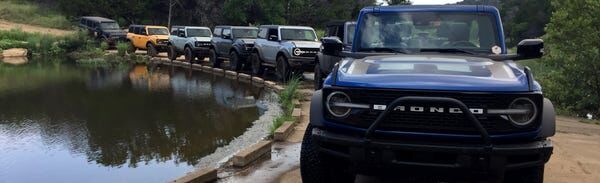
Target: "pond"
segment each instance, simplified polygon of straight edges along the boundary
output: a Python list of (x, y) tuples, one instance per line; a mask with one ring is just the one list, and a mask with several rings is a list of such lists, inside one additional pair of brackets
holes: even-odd
[(98, 68), (78, 65), (73, 62), (40, 59), (25, 64), (0, 63), (0, 182), (166, 182), (183, 175), (201, 164), (211, 164), (228, 155), (217, 156), (207, 162), (202, 159), (236, 139), (252, 126), (257, 119), (268, 110), (265, 92), (261, 89), (220, 77), (177, 68), (127, 64), (109, 68)]

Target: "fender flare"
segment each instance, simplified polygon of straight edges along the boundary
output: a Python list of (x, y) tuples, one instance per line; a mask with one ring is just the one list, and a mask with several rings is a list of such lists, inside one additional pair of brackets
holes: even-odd
[(322, 90), (319, 90), (315, 91), (311, 99), (310, 110), (310, 116), (309, 123), (314, 126), (318, 127), (322, 127), (324, 126), (323, 122), (325, 121), (323, 113), (323, 105), (322, 101), (323, 99), (322, 94)]
[(541, 117), (542, 119), (540, 129), (540, 133), (538, 134), (538, 138), (545, 138), (550, 137), (555, 135), (556, 131), (556, 115), (554, 107), (552, 103), (549, 99), (545, 98), (544, 97), (543, 104), (543, 113)]

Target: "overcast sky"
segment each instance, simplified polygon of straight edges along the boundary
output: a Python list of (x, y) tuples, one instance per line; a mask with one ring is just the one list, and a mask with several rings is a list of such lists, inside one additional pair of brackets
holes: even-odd
[[(463, 0), (411, 0), (411, 2), (415, 5), (425, 5), (430, 4), (428, 5), (435, 4), (433, 5), (439, 4), (444, 5), (442, 4), (455, 3)], [(380, 2), (383, 0), (377, 0)]]

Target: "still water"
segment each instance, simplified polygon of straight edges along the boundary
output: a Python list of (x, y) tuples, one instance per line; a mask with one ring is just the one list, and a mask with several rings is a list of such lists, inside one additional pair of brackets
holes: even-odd
[(83, 67), (67, 61), (50, 61), (41, 59), (23, 64), (0, 63), (0, 182), (165, 182), (183, 175), (198, 166), (202, 158), (214, 152), (219, 147), (224, 146), (242, 134), (268, 109), (263, 104), (263, 90), (220, 77), (167, 67), (139, 65), (129, 65), (107, 68)]

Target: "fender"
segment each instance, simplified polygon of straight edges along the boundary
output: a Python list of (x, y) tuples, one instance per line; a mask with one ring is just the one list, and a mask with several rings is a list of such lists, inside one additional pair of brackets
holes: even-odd
[(323, 113), (323, 107), (322, 98), (323, 100), (322, 94), (322, 90), (317, 90), (319, 91), (315, 91), (312, 97), (310, 107), (310, 124), (317, 127), (323, 127), (323, 121), (325, 121)]
[(543, 106), (542, 123), (540, 129), (541, 129), (539, 135), (538, 133), (538, 138), (545, 138), (550, 137), (555, 135), (556, 129), (556, 115), (554, 107), (552, 103), (549, 99), (545, 98), (544, 97)]
[(238, 43), (234, 42), (232, 46), (232, 49), (228, 52), (231, 53), (231, 51), (236, 51), (238, 53), (242, 53), (241, 49), (242, 45)]

